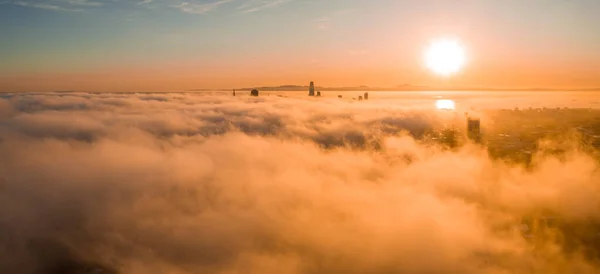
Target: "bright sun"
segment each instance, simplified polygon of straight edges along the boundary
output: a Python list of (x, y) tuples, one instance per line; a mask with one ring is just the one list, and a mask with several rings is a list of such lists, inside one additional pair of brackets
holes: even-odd
[(465, 52), (462, 46), (456, 40), (439, 40), (432, 43), (427, 49), (425, 53), (425, 61), (428, 68), (434, 72), (443, 76), (448, 76), (457, 73), (463, 66), (465, 62)]

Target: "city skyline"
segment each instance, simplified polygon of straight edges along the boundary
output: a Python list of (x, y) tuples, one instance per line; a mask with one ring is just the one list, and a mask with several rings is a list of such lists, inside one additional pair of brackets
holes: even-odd
[[(594, 1), (477, 1), (383, 1), (239, 0), (189, 1), (59, 0), (43, 1), (22, 0), (0, 2), (0, 32), (4, 33), (0, 45), (0, 91), (39, 91), (62, 90), (111, 91), (153, 91), (271, 86), (315, 82), (327, 87), (360, 86), (392, 87), (405, 83), (417, 86), (465, 86), (506, 89), (535, 87), (557, 89), (587, 89), (600, 87), (600, 29), (595, 18), (600, 2)], [(456, 39), (466, 48), (466, 64), (461, 71), (451, 77), (443, 77), (428, 71), (423, 61), (424, 49), (434, 40), (448, 37)]]
[(412, 273), (517, 274), (600, 273), (600, 47), (599, 0), (0, 0), (0, 209), (0, 273), (19, 274), (315, 274)]

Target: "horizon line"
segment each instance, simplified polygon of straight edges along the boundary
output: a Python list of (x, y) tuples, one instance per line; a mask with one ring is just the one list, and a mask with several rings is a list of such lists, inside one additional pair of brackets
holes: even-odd
[[(489, 87), (457, 86), (425, 86), (404, 84), (390, 87), (359, 85), (361, 86), (315, 86), (315, 88), (324, 91), (338, 91), (342, 92), (359, 91), (379, 91), (384, 92), (405, 91), (409, 92), (414, 91), (438, 92), (449, 91), (540, 91), (555, 91), (559, 92), (574, 91), (600, 91), (600, 87), (577, 88), (573, 87), (560, 88), (538, 87), (517, 87), (511, 88)], [(43, 92), (66, 93), (84, 92), (95, 93), (109, 93), (113, 92), (117, 93), (152, 92), (162, 93), (163, 92), (191, 92), (214, 91), (248, 91), (254, 89), (269, 91), (294, 92), (295, 91), (308, 91), (309, 85), (300, 85), (286, 84), (275, 86), (262, 86), (235, 88), (204, 88), (182, 89), (175, 89), (160, 91), (145, 91), (141, 90), (113, 91), (108, 90), (104, 91), (76, 89), (67, 89), (40, 91), (18, 91), (0, 90), (0, 93), (30, 93)]]

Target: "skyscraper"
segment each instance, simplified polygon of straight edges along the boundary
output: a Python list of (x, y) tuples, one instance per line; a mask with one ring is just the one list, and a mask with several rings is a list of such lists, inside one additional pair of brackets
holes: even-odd
[(315, 93), (314, 82), (311, 81), (310, 83), (309, 92), (309, 96), (315, 96)]
[(480, 119), (477, 118), (467, 117), (467, 130), (468, 138), (474, 141), (478, 142), (480, 139)]

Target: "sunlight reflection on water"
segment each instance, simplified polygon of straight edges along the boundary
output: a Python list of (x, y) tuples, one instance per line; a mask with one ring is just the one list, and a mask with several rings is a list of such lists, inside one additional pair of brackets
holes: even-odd
[(455, 103), (453, 100), (445, 99), (438, 99), (440, 100), (436, 100), (436, 108), (440, 110), (454, 110), (455, 108)]

